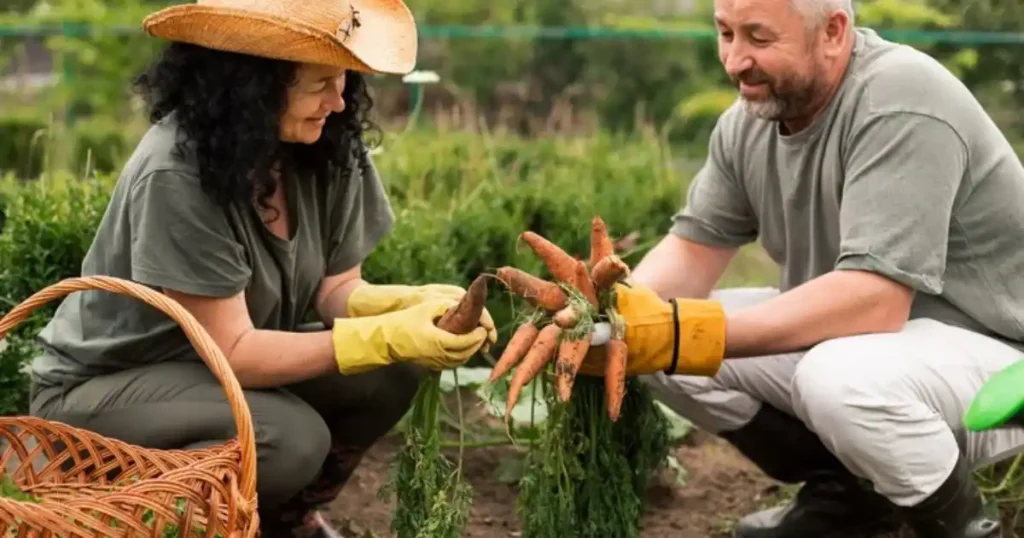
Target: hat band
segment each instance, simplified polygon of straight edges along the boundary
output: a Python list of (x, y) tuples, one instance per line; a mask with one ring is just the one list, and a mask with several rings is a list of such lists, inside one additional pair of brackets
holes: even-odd
[(349, 3), (349, 7), (351, 11), (348, 17), (341, 21), (336, 32), (336, 36), (343, 42), (350, 38), (353, 31), (361, 26), (361, 22), (359, 18), (359, 12), (350, 1)]

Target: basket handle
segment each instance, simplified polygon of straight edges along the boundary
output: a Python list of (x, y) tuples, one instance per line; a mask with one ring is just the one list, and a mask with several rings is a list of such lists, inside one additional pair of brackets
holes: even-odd
[(193, 317), (191, 313), (171, 298), (148, 287), (121, 278), (106, 276), (85, 276), (65, 279), (38, 291), (6, 314), (0, 321), (0, 339), (37, 309), (48, 302), (74, 292), (95, 289), (104, 290), (134, 297), (160, 310), (176, 321), (180, 325), (200, 356), (224, 388), (236, 425), (241, 454), (241, 493), (245, 499), (255, 499), (256, 477), (256, 459), (254, 433), (250, 410), (239, 383), (222, 352), (202, 325)]

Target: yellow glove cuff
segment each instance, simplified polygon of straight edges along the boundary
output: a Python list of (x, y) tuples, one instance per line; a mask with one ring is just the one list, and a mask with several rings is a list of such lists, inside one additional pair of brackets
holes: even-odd
[(726, 317), (721, 303), (707, 300), (679, 298), (669, 300), (673, 310), (675, 338), (670, 362), (664, 371), (669, 374), (681, 373), (686, 375), (715, 376), (724, 359), (726, 332)]
[(384, 329), (378, 322), (369, 318), (345, 318), (334, 320), (332, 331), (332, 341), (337, 365), (340, 372), (345, 375), (350, 375), (362, 373), (387, 365), (391, 363), (386, 336)]

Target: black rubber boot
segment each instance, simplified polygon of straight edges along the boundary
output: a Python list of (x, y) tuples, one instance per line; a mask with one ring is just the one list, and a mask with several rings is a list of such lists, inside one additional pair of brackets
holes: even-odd
[(905, 519), (918, 538), (993, 538), (1001, 536), (1001, 524), (997, 514), (990, 515), (986, 514), (980, 495), (975, 484), (970, 469), (961, 458), (944, 484), (925, 501), (914, 507), (901, 509)]
[(772, 478), (785, 483), (805, 483), (789, 504), (747, 515), (734, 526), (735, 538), (825, 538), (857, 535), (870, 532), (886, 532), (898, 530), (901, 524), (897, 507), (849, 472), (845, 467), (799, 419), (765, 404), (752, 421), (739, 430), (724, 433), (720, 436), (728, 441)]

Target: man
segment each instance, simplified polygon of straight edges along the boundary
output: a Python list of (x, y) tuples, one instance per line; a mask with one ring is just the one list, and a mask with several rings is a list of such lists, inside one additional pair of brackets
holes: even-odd
[[(1024, 429), (1015, 426), (976, 433), (963, 428), (962, 414), (986, 379), (1024, 356), (1024, 166), (966, 86), (929, 56), (855, 27), (851, 0), (715, 0), (721, 62), (740, 91), (740, 99), (719, 120), (710, 139), (708, 160), (690, 186), (687, 205), (676, 215), (671, 232), (636, 268), (629, 284), (618, 286), (618, 305), (626, 320), (630, 372), (645, 376), (662, 401), (703, 429), (721, 435), (776, 480), (804, 484), (792, 504), (746, 516), (734, 529), (739, 537), (826, 537), (853, 530), (891, 529), (904, 521), (924, 538), (998, 536), (999, 522), (985, 516), (970, 470), (1016, 454), (1024, 444)], [(780, 290), (712, 290), (737, 248), (759, 239), (782, 271)], [(584, 371), (599, 372), (599, 357), (589, 357)]]

